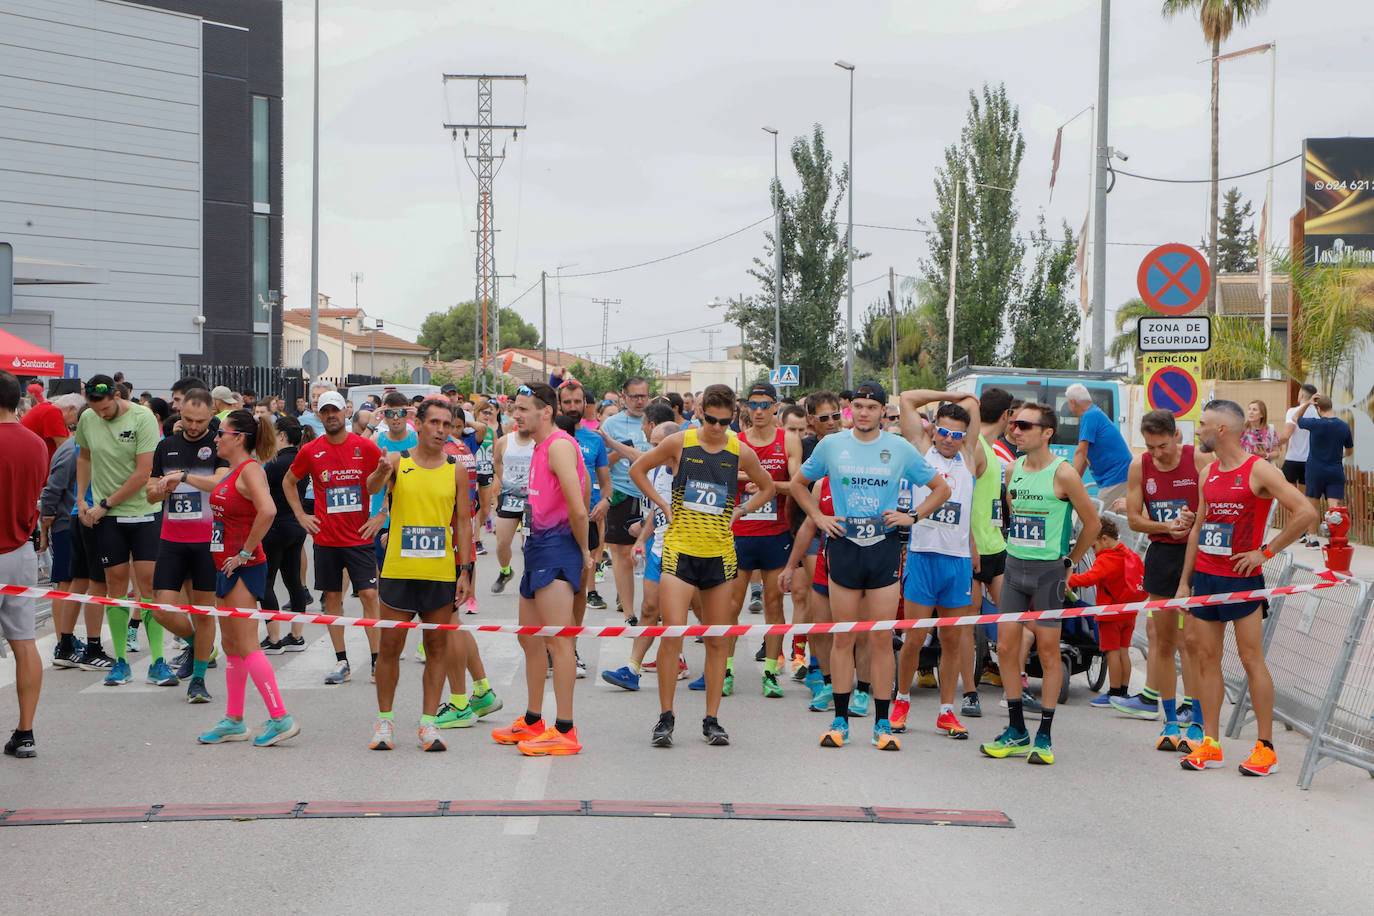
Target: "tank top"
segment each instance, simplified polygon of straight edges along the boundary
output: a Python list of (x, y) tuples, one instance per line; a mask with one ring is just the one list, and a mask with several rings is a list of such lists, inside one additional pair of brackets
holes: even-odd
[[(1150, 519), (1156, 522), (1169, 523), (1180, 517), (1182, 511), (1186, 509), (1195, 513), (1199, 504), (1199, 493), (1194, 445), (1183, 445), (1179, 465), (1170, 471), (1163, 471), (1157, 468), (1148, 452), (1142, 453), (1142, 480), (1144, 508)], [(1187, 542), (1187, 534), (1180, 538), (1173, 538), (1166, 534), (1150, 534), (1149, 539), (1155, 542), (1174, 544), (1183, 544)]]
[[(946, 458), (932, 445), (924, 456), (927, 463), (950, 484), (952, 492), (950, 498), (927, 518), (916, 523), (910, 531), (910, 551), (915, 552), (931, 552), (954, 557), (969, 557), (971, 553), (970, 542), (971, 502), (974, 497), (974, 480), (962, 454), (958, 453), (952, 458)], [(913, 510), (930, 495), (929, 487), (917, 487), (912, 490), (911, 505)]]
[(1232, 556), (1256, 550), (1262, 546), (1271, 500), (1260, 498), (1251, 491), (1250, 478), (1255, 463), (1261, 459), (1249, 455), (1241, 466), (1223, 471), (1217, 461), (1210, 465), (1202, 490), (1207, 503), (1207, 510), (1199, 535), (1196, 571), (1219, 576), (1238, 577), (1231, 563)]
[(980, 434), (979, 445), (985, 457), (985, 470), (975, 481), (972, 499), (971, 520), (971, 529), (976, 548), (981, 556), (994, 555), (1006, 550), (1006, 543), (1002, 531), (1002, 466), (992, 446)]
[[(737, 536), (760, 536), (781, 534), (789, 531), (785, 513), (786, 503), (785, 497), (775, 493), (774, 497), (762, 507), (742, 517), (733, 525), (733, 533)], [(777, 429), (771, 442), (763, 446), (754, 446), (745, 433), (740, 435), (739, 442), (755, 452), (765, 473), (775, 481), (786, 481), (790, 478), (785, 445), (786, 430)], [(744, 492), (745, 482), (740, 482), (737, 495), (737, 504), (743, 504), (753, 496)]]
[(518, 442), (516, 434), (512, 433), (507, 437), (502, 459), (502, 471), (500, 500), (498, 504), (500, 510), (506, 512), (523, 512), (527, 493), (530, 464), (534, 449), (534, 443), (532, 438), (522, 445)]
[[(257, 516), (256, 508), (250, 499), (239, 493), (236, 486), (239, 475), (245, 466), (254, 462), (250, 458), (232, 470), (211, 492), (209, 500), (213, 517), (210, 548), (217, 569), (230, 556), (241, 552)], [(265, 556), (260, 542), (253, 551), (253, 558), (243, 565), (252, 566), (265, 562)]]
[(453, 582), (456, 574), (451, 528), (456, 506), (457, 483), (455, 474), (457, 459), (451, 455), (435, 469), (418, 466), (408, 450), (402, 452), (392, 484), (389, 535), (382, 571), (384, 578), (395, 579)]
[(493, 451), (495, 438), (491, 427), (487, 427), (481, 444), (475, 451), (477, 462), (478, 475), (489, 476), (494, 473)]
[[(651, 519), (654, 528), (649, 547), (651, 553), (656, 557), (661, 558), (664, 540), (668, 525), (666, 516), (651, 499), (643, 497), (641, 511), (643, 518)], [(671, 503), (672, 495), (673, 472), (666, 466), (658, 466), (649, 471), (648, 476), (655, 491), (666, 501)]]
[(1069, 547), (1071, 505), (1054, 493), (1054, 478), (1058, 467), (1065, 460), (1055, 457), (1046, 468), (1036, 472), (1027, 472), (1024, 467), (1025, 460), (1023, 456), (1016, 459), (1011, 471), (1008, 489), (1011, 515), (1007, 540), (1007, 549), (1010, 556), (1023, 560), (1058, 561), (1067, 555)]
[[(443, 449), (446, 454), (455, 457), (464, 467), (468, 475), (469, 489), (470, 515), (475, 518), (479, 510), (479, 492), (476, 460), (474, 454), (463, 440), (450, 437), (445, 443)], [(474, 540), (477, 534), (474, 530)]]
[(664, 539), (665, 547), (671, 551), (699, 557), (711, 557), (733, 555), (734, 546), (730, 523), (737, 496), (740, 440), (733, 434), (729, 434), (726, 442), (719, 452), (709, 452), (699, 443), (699, 429), (685, 430), (680, 461), (674, 478), (671, 504), (673, 518)]
[(550, 446), (557, 441), (566, 441), (572, 444), (576, 459), (578, 479), (585, 485), (587, 476), (580, 448), (572, 437), (561, 430), (555, 430), (550, 436), (533, 447), (528, 475), (526, 516), (531, 534), (531, 541), (527, 541), (526, 548), (534, 540), (561, 535), (573, 537), (565, 498), (557, 477), (550, 467), (548, 455)]
[[(826, 554), (826, 546), (829, 535), (818, 535), (822, 540), (818, 551), (815, 571), (813, 577), (813, 584), (828, 586), (829, 582)], [(818, 500), (819, 513), (829, 516), (834, 514), (834, 503), (829, 484), (829, 477), (821, 478), (821, 491)]]

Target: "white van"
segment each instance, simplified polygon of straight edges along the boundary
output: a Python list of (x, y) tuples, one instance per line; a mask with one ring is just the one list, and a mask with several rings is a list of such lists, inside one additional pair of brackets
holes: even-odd
[(383, 399), (388, 392), (397, 391), (406, 397), (408, 401), (417, 396), (427, 397), (439, 394), (441, 390), (439, 386), (428, 384), (406, 384), (359, 385), (347, 389), (346, 399), (357, 409), (368, 397), (375, 396), (379, 399)]

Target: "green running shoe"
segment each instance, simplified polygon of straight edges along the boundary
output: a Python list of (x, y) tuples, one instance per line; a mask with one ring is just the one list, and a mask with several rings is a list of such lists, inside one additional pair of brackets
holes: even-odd
[(734, 677), (733, 672), (726, 672), (723, 683), (722, 696), (728, 697), (732, 695), (734, 691)]
[(504, 704), (497, 696), (493, 690), (479, 696), (474, 696), (470, 702), (470, 707), (475, 715), (480, 719), (485, 717), (502, 709)]
[(1046, 765), (1052, 765), (1055, 760), (1049, 736), (1037, 735), (1032, 748), (1027, 758), (1029, 764)]
[(994, 741), (986, 743), (980, 746), (980, 750), (985, 755), (997, 759), (1013, 756), (1025, 756), (1031, 752), (1031, 742), (1028, 732), (1018, 731), (1008, 725), (1004, 730)]
[(762, 692), (764, 697), (769, 698), (781, 698), (783, 694), (777, 678), (776, 672), (767, 671), (762, 674)]
[(449, 703), (445, 703), (439, 710), (436, 720), (437, 726), (441, 729), (470, 727), (476, 724), (479, 718), (475, 712), (471, 703), (461, 709)]

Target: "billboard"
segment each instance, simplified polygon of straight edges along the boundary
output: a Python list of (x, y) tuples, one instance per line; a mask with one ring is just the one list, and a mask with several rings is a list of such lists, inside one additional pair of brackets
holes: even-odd
[(1363, 265), (1374, 265), (1374, 138), (1309, 138), (1304, 143), (1305, 259), (1309, 266), (1349, 259)]

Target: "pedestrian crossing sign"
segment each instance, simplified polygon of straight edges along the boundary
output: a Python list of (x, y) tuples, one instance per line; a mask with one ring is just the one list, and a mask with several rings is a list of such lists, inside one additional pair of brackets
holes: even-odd
[(793, 365), (782, 366), (777, 369), (770, 372), (769, 377), (770, 383), (776, 386), (793, 387), (799, 385), (799, 366)]

